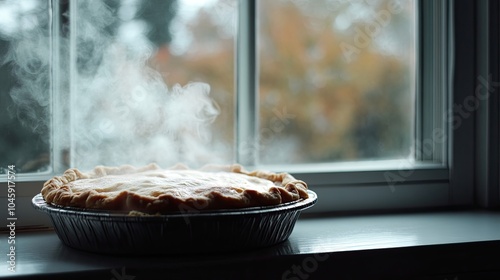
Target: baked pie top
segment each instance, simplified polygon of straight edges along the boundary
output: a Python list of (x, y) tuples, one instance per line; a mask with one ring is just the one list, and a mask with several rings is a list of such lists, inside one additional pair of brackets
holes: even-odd
[(193, 170), (180, 165), (167, 169), (162, 169), (154, 163), (140, 168), (130, 166), (112, 167), (97, 166), (93, 171), (86, 173), (82, 172), (75, 168), (69, 169), (61, 176), (57, 176), (47, 181), (44, 185), (41, 192), (46, 202), (61, 206), (68, 206), (80, 208), (127, 211), (137, 211), (151, 214), (175, 211), (197, 211), (223, 209), (235, 209), (248, 207), (276, 205), (297, 200), (308, 197), (306, 183), (293, 177), (287, 173), (275, 173), (263, 171), (247, 172), (240, 165), (220, 166), (207, 166), (199, 170)]

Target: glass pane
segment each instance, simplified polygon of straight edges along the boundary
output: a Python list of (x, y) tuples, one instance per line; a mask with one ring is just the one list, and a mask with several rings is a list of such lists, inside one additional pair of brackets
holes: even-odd
[(271, 164), (346, 161), (401, 158), (410, 156), (413, 136), (415, 51), (415, 6), (413, 0), (387, 0), (369, 1), (321, 0), (315, 1), (299, 0), (260, 1), (259, 15), (260, 21), (260, 155), (261, 163)]
[(198, 1), (131, 0), (127, 1), (71, 1), (78, 4), (70, 9), (70, 57), (72, 66), (70, 70), (71, 92), (71, 151), (72, 165), (81, 168), (91, 168), (97, 164), (112, 165), (129, 164), (140, 165), (155, 162), (165, 167), (180, 162), (193, 166), (228, 160), (232, 154), (233, 133), (234, 51), (234, 23), (236, 8), (235, 1)]
[(50, 107), (50, 85), (49, 72), (50, 64), (48, 32), (49, 20), (48, 1), (28, 0), (24, 1), (0, 1), (0, 109), (0, 173), (4, 173), (9, 165), (15, 165), (17, 173), (46, 172), (50, 166), (50, 123), (49, 119)]

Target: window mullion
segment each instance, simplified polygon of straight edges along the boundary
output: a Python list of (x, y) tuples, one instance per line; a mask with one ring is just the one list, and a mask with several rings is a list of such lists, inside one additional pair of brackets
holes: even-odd
[(256, 0), (240, 0), (239, 4), (238, 13), (237, 47), (236, 54), (236, 85), (237, 89), (236, 108), (236, 161), (246, 166), (256, 166), (258, 154), (258, 89), (257, 85), (258, 81), (257, 52), (257, 43), (256, 4)]
[(446, 104), (448, 88), (448, 56), (447, 17), (448, 9), (446, 1), (420, 1), (418, 21), (420, 39), (418, 53), (417, 80), (415, 146), (415, 159), (422, 161), (431, 161), (445, 164), (447, 157), (446, 117), (447, 117)]
[(78, 55), (77, 51), (78, 25), (78, 9), (79, 1), (70, 2), (69, 9), (69, 54), (69, 98), (69, 120), (70, 124), (69, 135), (69, 148), (70, 160), (71, 166), (75, 166), (75, 146), (74, 135), (75, 127), (74, 112), (72, 109), (74, 106), (74, 97), (77, 93), (78, 87), (77, 88), (78, 80), (77, 59)]
[(51, 1), (50, 4), (50, 39), (51, 71), (50, 82), (51, 86), (50, 90), (51, 94), (51, 128), (51, 158), (52, 172), (56, 174), (62, 172), (67, 166), (64, 165), (63, 143), (64, 139), (60, 136), (65, 134), (61, 131), (65, 128), (61, 124), (64, 118), (64, 99), (61, 94), (62, 92), (62, 75), (63, 71), (61, 67), (65, 67), (61, 64), (62, 46), (61, 21), (64, 7), (62, 7), (60, 1)]

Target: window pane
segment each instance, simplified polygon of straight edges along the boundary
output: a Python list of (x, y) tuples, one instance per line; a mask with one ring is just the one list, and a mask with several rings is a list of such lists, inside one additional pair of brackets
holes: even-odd
[(15, 165), (18, 173), (40, 172), (47, 171), (50, 165), (50, 124), (49, 120), (50, 108), (50, 87), (49, 70), (50, 66), (49, 53), (48, 28), (49, 22), (48, 1), (25, 0), (27, 1), (0, 1), (0, 102), (1, 106), (0, 115), (0, 173), (4, 173), (8, 165)]
[(210, 162), (231, 162), (234, 157), (235, 73), (235, 49), (237, 6), (237, 0), (178, 0), (177, 14), (173, 21), (170, 29), (172, 33), (172, 42), (169, 47), (170, 59), (157, 64), (165, 75), (167, 84), (179, 83), (183, 85), (192, 82), (201, 82), (210, 84), (210, 95), (219, 113), (209, 128), (212, 139), (210, 145), (199, 147), (193, 146), (206, 154), (203, 158), (197, 158), (198, 164)]
[(260, 38), (260, 162), (270, 164), (345, 161), (372, 159), (390, 159), (410, 156), (413, 136), (415, 53), (415, 10), (413, 0), (352, 1), (332, 0), (309, 1), (303, 0), (277, 1), (260, 1)]
[(112, 165), (127, 164), (139, 165), (156, 162), (164, 167), (179, 162), (195, 166), (210, 162), (226, 161), (228, 156), (232, 156), (234, 69), (234, 30), (232, 26), (236, 8), (234, 1), (150, 1), (78, 1), (76, 8), (71, 8), (70, 39), (70, 55), (72, 66), (70, 78), (72, 88), (70, 101), (72, 130), (71, 135), (71, 149), (72, 165), (81, 168), (91, 168), (98, 164)]

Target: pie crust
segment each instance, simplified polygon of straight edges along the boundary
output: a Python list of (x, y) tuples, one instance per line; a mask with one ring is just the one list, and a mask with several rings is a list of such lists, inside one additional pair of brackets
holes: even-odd
[(174, 211), (197, 211), (227, 209), (236, 209), (259, 206), (270, 206), (298, 200), (308, 198), (307, 183), (296, 179), (288, 173), (275, 173), (264, 171), (258, 171), (248, 172), (239, 165), (218, 166), (212, 165), (196, 170), (190, 169), (185, 166), (179, 165), (164, 170), (154, 163), (140, 168), (127, 165), (116, 167), (97, 166), (93, 171), (85, 173), (75, 168), (69, 169), (61, 176), (57, 176), (45, 182), (41, 192), (45, 202), (60, 206), (69, 206), (78, 208), (125, 211), (132, 213), (145, 213), (149, 214), (166, 213)]

